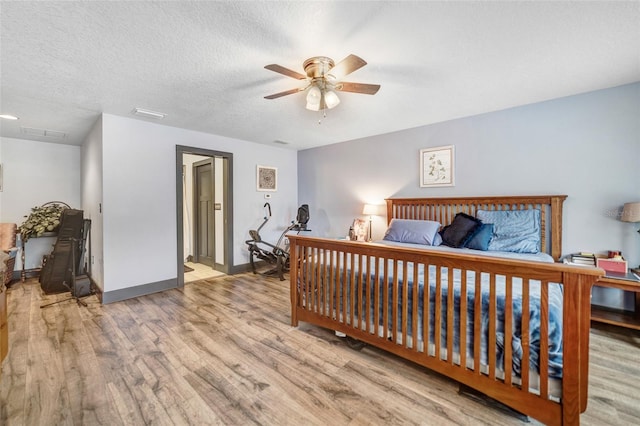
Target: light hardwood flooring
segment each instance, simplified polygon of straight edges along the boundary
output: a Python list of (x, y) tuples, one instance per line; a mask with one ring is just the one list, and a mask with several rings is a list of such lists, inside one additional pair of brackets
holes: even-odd
[[(296, 329), (289, 325), (289, 283), (251, 273), (195, 282), (178, 289), (102, 306), (94, 295), (87, 298), (88, 308), (68, 301), (41, 309), (40, 305), (67, 298), (68, 294), (44, 296), (35, 278), (12, 286), (9, 291), (10, 350), (0, 381), (0, 425), (230, 425), (257, 424), (272, 425), (459, 424), (516, 425), (524, 422), (494, 405), (458, 394), (458, 386), (453, 381), (371, 347), (354, 350), (331, 332), (303, 323)], [(611, 327), (591, 330), (590, 396), (588, 408), (581, 418), (583, 425), (640, 425), (640, 333)]]

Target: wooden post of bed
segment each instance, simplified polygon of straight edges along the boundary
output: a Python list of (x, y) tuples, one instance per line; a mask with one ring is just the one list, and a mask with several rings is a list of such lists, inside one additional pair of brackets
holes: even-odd
[[(296, 328), (298, 325), (297, 311), (296, 307), (298, 306), (298, 292), (297, 290), (298, 280), (293, 278), (298, 277), (298, 264), (299, 260), (290, 262), (290, 289), (291, 307), (292, 305), (291, 314), (291, 325)], [(289, 257), (292, 259), (300, 259), (301, 257), (297, 255), (297, 247), (295, 239), (290, 239), (290, 244), (289, 248), (291, 256)]]
[(551, 232), (551, 253), (548, 253), (557, 261), (559, 261), (562, 254), (562, 249), (561, 245), (562, 237), (562, 227), (563, 203), (567, 196), (551, 196), (549, 201), (551, 206), (552, 225)]
[(588, 384), (589, 343), (590, 307), (590, 295), (593, 278), (588, 276), (564, 273), (563, 277), (564, 289), (563, 309), (575, 313), (575, 315), (565, 316), (563, 323), (563, 358), (562, 425), (568, 425), (579, 424), (579, 415), (586, 409)]

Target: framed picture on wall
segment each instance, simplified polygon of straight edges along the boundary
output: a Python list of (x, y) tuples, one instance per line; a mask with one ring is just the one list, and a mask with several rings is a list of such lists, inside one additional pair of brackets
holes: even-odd
[(420, 187), (435, 187), (454, 186), (454, 145), (445, 146), (430, 148), (420, 150)]
[(258, 165), (257, 168), (257, 191), (277, 191), (277, 168)]

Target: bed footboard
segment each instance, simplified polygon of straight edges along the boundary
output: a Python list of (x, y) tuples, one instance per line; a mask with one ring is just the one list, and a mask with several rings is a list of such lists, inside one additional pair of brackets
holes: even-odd
[(297, 236), (290, 236), (291, 324), (296, 327), (299, 320), (338, 331), (434, 370), (483, 393), (516, 410), (547, 424), (579, 424), (579, 414), (586, 409), (591, 286), (603, 273), (599, 269), (574, 267), (560, 264), (531, 262), (465, 254), (435, 252), (376, 244)]

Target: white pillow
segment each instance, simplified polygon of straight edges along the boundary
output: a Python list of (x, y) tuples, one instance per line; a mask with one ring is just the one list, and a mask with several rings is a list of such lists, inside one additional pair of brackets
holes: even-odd
[(442, 239), (437, 237), (441, 225), (439, 222), (423, 220), (401, 219), (392, 219), (383, 239), (385, 240), (406, 243), (410, 243), (426, 245), (439, 245)]

